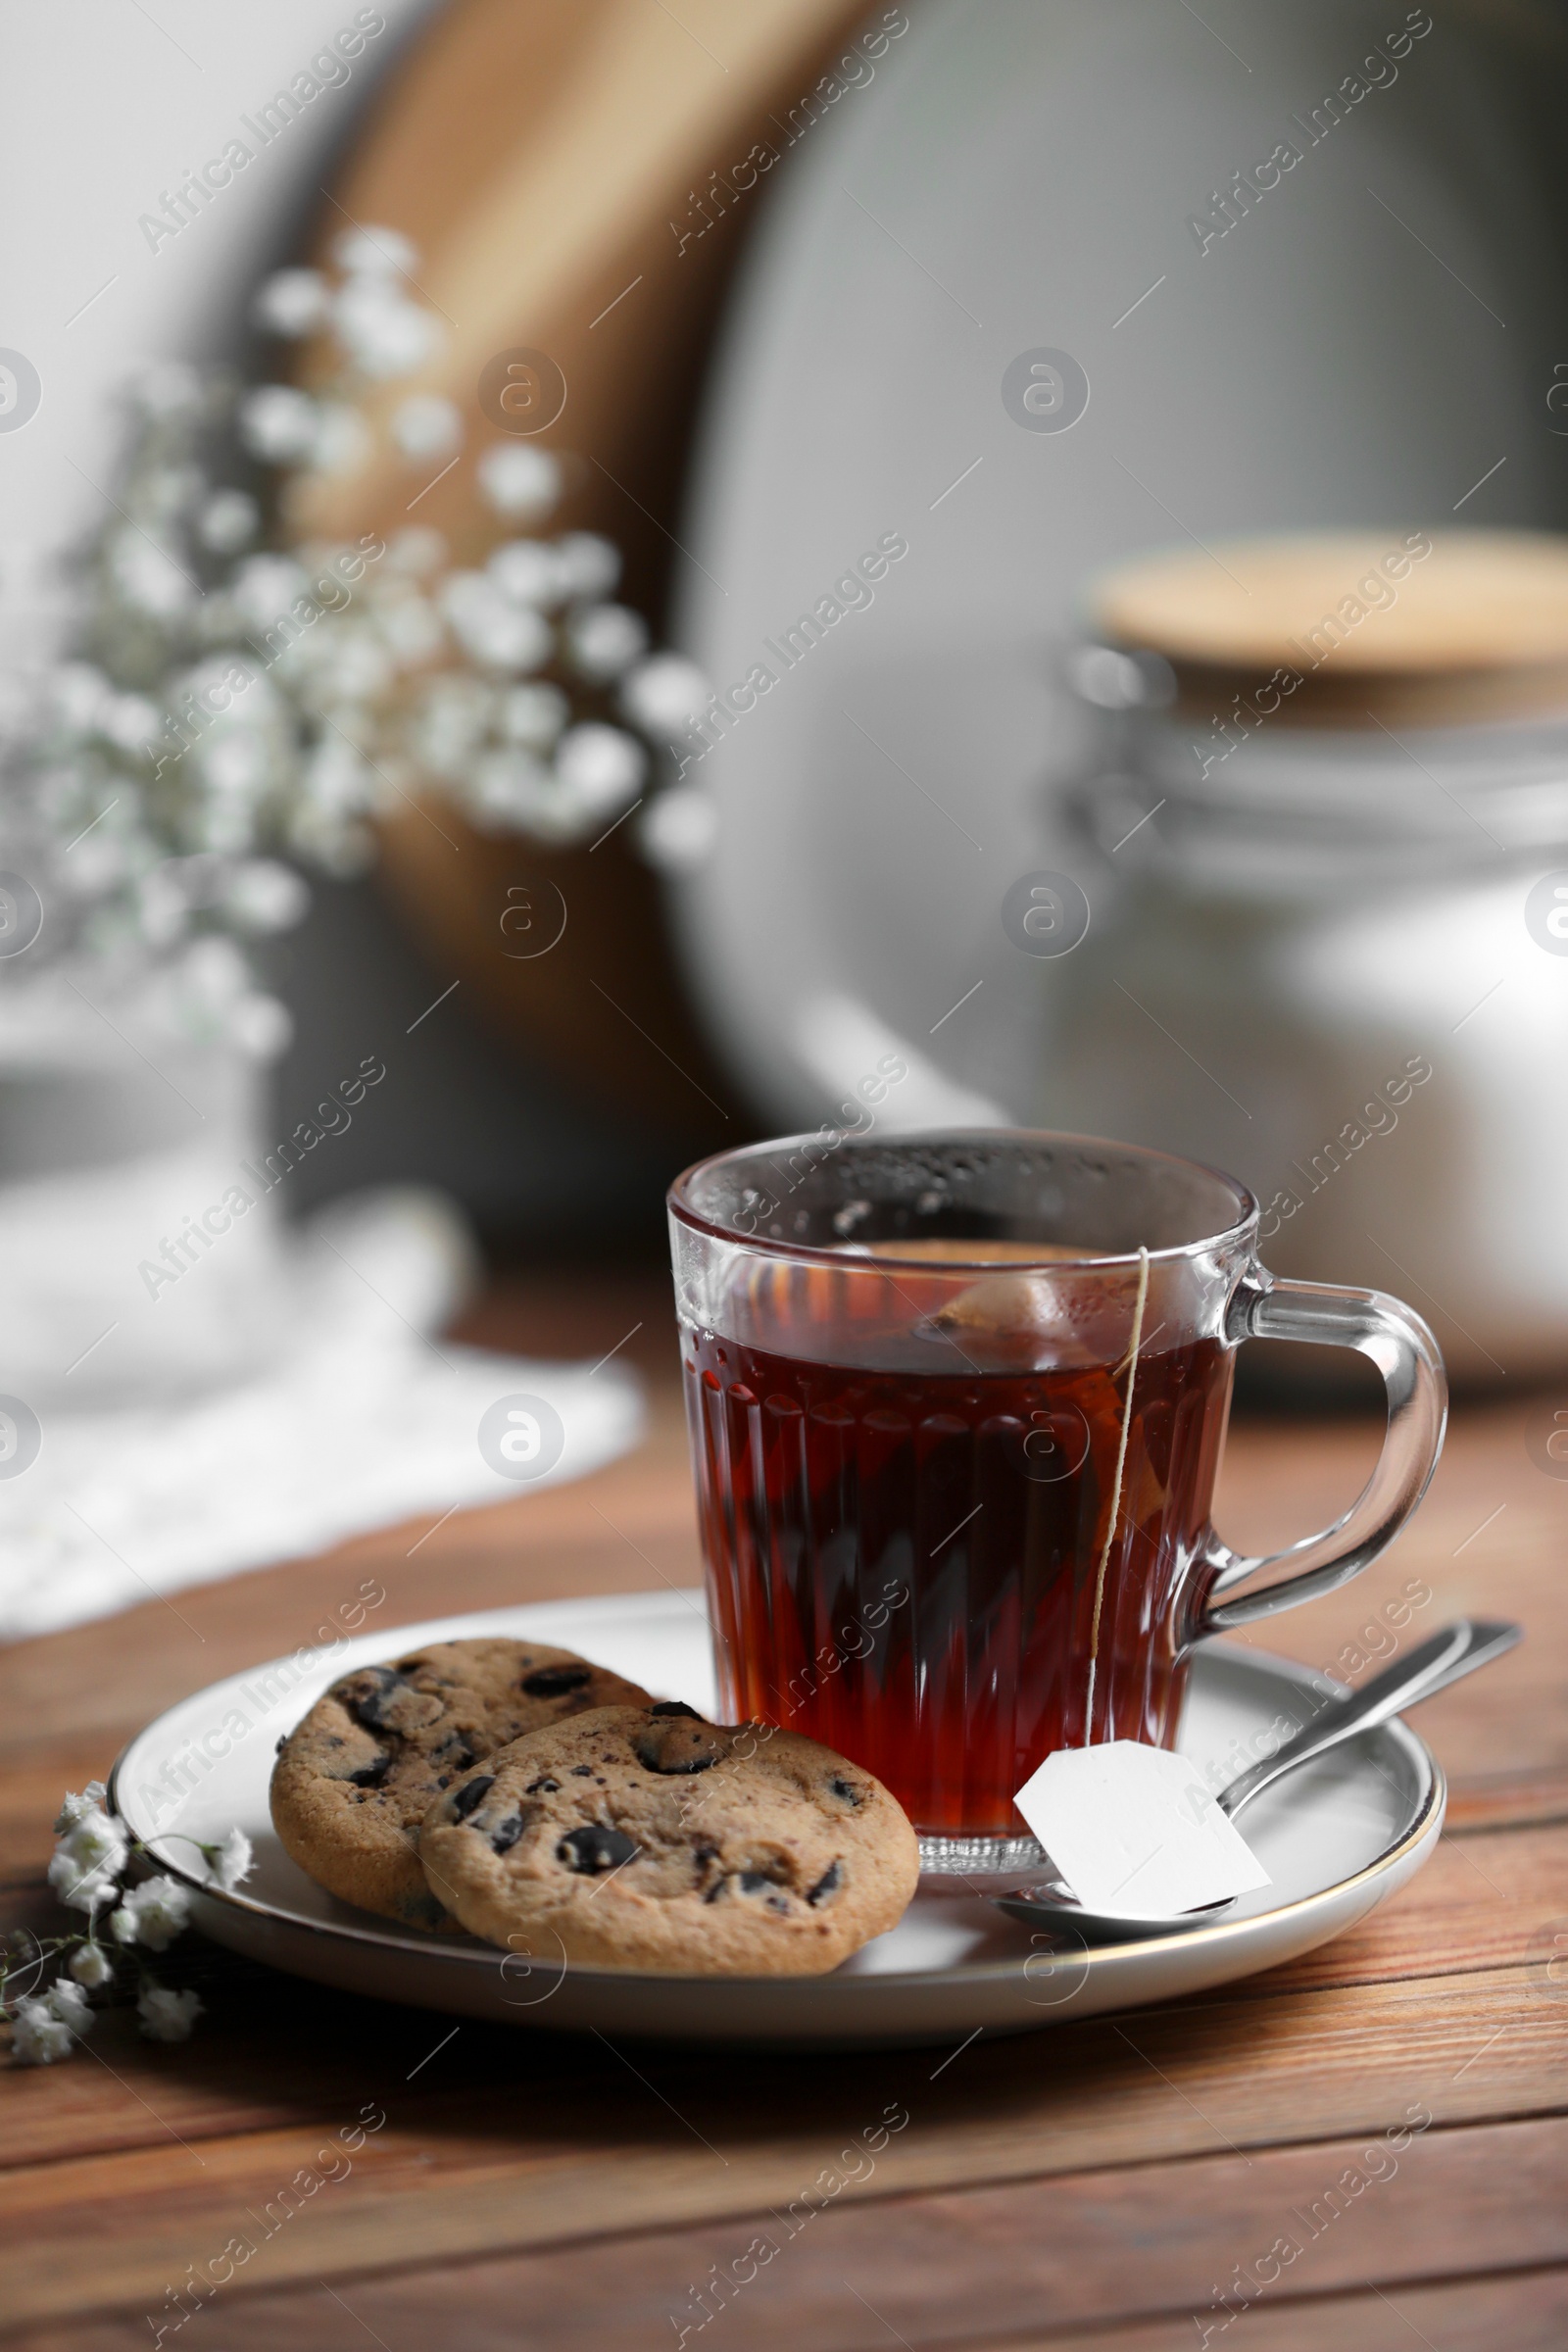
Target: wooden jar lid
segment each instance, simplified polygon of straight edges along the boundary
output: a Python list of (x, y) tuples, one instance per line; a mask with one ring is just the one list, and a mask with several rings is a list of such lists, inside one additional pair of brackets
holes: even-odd
[(1088, 593), (1091, 624), (1102, 639), (1124, 650), (1159, 654), (1176, 673), (1178, 709), (1185, 717), (1220, 716), (1235, 697), (1271, 704), (1270, 722), (1352, 727), (1394, 722), (1454, 724), (1568, 711), (1568, 538), (1528, 532), (1390, 530), (1254, 539), (1142, 557), (1099, 577)]

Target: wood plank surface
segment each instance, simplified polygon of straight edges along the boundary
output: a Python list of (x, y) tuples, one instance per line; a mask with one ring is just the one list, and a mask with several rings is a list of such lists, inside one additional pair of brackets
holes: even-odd
[[(389, 2352), (678, 2343), (814, 2347), (1082, 2345), (1119, 2352), (1239, 2338), (1266, 2352), (1415, 2343), (1522, 2351), (1568, 2342), (1568, 1611), (1559, 1569), (1568, 1489), (1537, 1471), (1524, 1446), (1529, 1404), (1460, 1413), (1445, 1462), (1417, 1523), (1354, 1588), (1263, 1629), (1257, 1642), (1348, 1678), (1462, 1609), (1524, 1618), (1528, 1642), (1420, 1715), (1453, 1786), (1450, 1827), (1429, 1868), (1354, 1932), (1281, 1970), (1171, 2007), (940, 2051), (825, 2057), (632, 2048), (464, 2024), (306, 1986), (193, 1941), (186, 1964), (210, 2010), (189, 2046), (148, 2045), (117, 2015), (67, 2068), (0, 2072), (0, 2334), (30, 2352), (178, 2341), (182, 2352), (379, 2340)], [(0, 1653), (0, 1889), (9, 1919), (43, 1927), (52, 1914), (40, 1878), (60, 1788), (103, 1771), (123, 1738), (180, 1691), (299, 1642), (367, 1575), (385, 1587), (384, 1623), (507, 1600), (698, 1581), (664, 1284), (606, 1278), (497, 1294), (472, 1336), (590, 1359), (623, 1337), (651, 1380), (650, 1438), (635, 1455), (573, 1487), (345, 1544), (327, 1555), (180, 1594), (181, 1625), (158, 1603)], [(1330, 1518), (1360, 1483), (1378, 1441), (1373, 1423), (1248, 1420), (1233, 1432), (1218, 1521), (1237, 1545), (1275, 1544)], [(1353, 2165), (1363, 2181), (1246, 2308), (1214, 2300)], [(888, 2109), (909, 2116), (871, 2164), (801, 2223), (805, 2191)], [(386, 2119), (292, 2212), (280, 2193), (366, 2112)], [(244, 2231), (257, 2249), (206, 2304), (180, 2303), (179, 2287)], [(766, 2230), (783, 2241), (744, 2287), (693, 2301)], [(1403, 1633), (1387, 1612), (1418, 1591)]]

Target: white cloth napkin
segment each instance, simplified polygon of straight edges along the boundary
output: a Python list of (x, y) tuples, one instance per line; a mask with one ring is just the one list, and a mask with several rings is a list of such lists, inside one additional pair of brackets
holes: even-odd
[[(330, 1211), (330, 1244), (307, 1234), (292, 1246), (282, 1273), (296, 1292), (288, 1341), (254, 1374), (198, 1399), (47, 1414), (38, 1454), (21, 1475), (0, 1479), (0, 1639), (40, 1634), (243, 1570), (315, 1551), (365, 1530), (514, 1495), (588, 1473), (631, 1447), (643, 1432), (643, 1407), (636, 1378), (613, 1361), (592, 1368), (495, 1354), (427, 1336), (445, 1320), (462, 1281), (463, 1230), (404, 1196)], [(541, 1398), (560, 1417), (564, 1438), (558, 1461), (536, 1479), (504, 1476), (479, 1449), (479, 1422), (502, 1398)]]

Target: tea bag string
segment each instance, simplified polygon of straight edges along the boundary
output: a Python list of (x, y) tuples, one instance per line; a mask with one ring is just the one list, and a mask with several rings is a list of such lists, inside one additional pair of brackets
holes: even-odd
[(1127, 1382), (1106, 1534), (1098, 1564), (1091, 1635), (1088, 1686), (1083, 1745), (1087, 1748), (1091, 1743), (1099, 1642), (1105, 1578), (1117, 1525), (1131, 1425), (1134, 1385), (1141, 1347), (1149, 1278), (1149, 1254), (1146, 1247), (1140, 1247), (1138, 1282), (1128, 1361)]

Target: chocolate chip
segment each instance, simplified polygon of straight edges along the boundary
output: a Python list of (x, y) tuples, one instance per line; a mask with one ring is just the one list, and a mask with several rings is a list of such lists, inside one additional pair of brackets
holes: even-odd
[(763, 1895), (765, 1907), (777, 1913), (789, 1915), (790, 1906), (787, 1896), (780, 1890), (779, 1882), (768, 1873), (755, 1870), (738, 1873), (738, 1886), (743, 1894)]
[(629, 1861), (638, 1850), (637, 1842), (619, 1830), (592, 1823), (567, 1833), (557, 1846), (557, 1857), (575, 1872), (592, 1875), (605, 1872)]
[(652, 1716), (658, 1718), (683, 1717), (700, 1722), (704, 1720), (696, 1710), (683, 1702), (670, 1700), (654, 1703), (649, 1711)]
[(639, 1747), (637, 1751), (641, 1761), (650, 1769), (664, 1776), (693, 1776), (710, 1769), (717, 1760), (716, 1755), (697, 1753), (683, 1759), (667, 1760), (652, 1756)]
[(479, 1805), (495, 1784), (495, 1775), (481, 1775), (466, 1783), (452, 1799), (452, 1811), (455, 1818), (460, 1820), (467, 1818)]
[(530, 1794), (559, 1792), (560, 1783), (551, 1777), (543, 1777), (528, 1785), (525, 1793)]
[(593, 1777), (591, 1766), (585, 1765), (579, 1767), (571, 1768), (573, 1777), (582, 1777), (589, 1778)]
[(509, 1816), (492, 1831), (490, 1840), (493, 1850), (499, 1855), (508, 1851), (517, 1842), (523, 1833), (524, 1823), (520, 1812)]
[(342, 1687), (341, 1694), (353, 1715), (365, 1727), (375, 1730), (388, 1728), (388, 1708), (408, 1687), (405, 1678), (393, 1669), (381, 1666), (364, 1668), (360, 1675)]
[(427, 1666), (429, 1662), (420, 1656), (400, 1661), (397, 1671), (405, 1675), (409, 1675)]
[(813, 1886), (808, 1890), (806, 1900), (813, 1907), (837, 1891), (843, 1883), (844, 1876), (840, 1862), (834, 1860)]
[[(684, 1722), (664, 1721), (633, 1736), (629, 1743), (635, 1756), (649, 1771), (665, 1776), (690, 1776), (706, 1771), (718, 1761), (717, 1734), (701, 1717), (690, 1717), (698, 1728), (689, 1730)], [(690, 1710), (681, 1710), (682, 1714), (690, 1716)]]
[(590, 1681), (592, 1669), (583, 1664), (560, 1664), (541, 1668), (522, 1678), (520, 1689), (534, 1697), (545, 1698), (557, 1696), (580, 1689)]
[(828, 1784), (831, 1793), (858, 1807), (862, 1801), (862, 1792), (841, 1776), (834, 1776)]
[[(288, 1743), (290, 1736), (286, 1734), (280, 1736), (275, 1743), (274, 1752), (280, 1755)], [(342, 1744), (339, 1740), (329, 1740), (328, 1744)]]
[(351, 1784), (361, 1788), (370, 1788), (379, 1786), (384, 1780), (390, 1768), (392, 1760), (390, 1753), (382, 1752), (368, 1765), (358, 1770), (347, 1776)]

